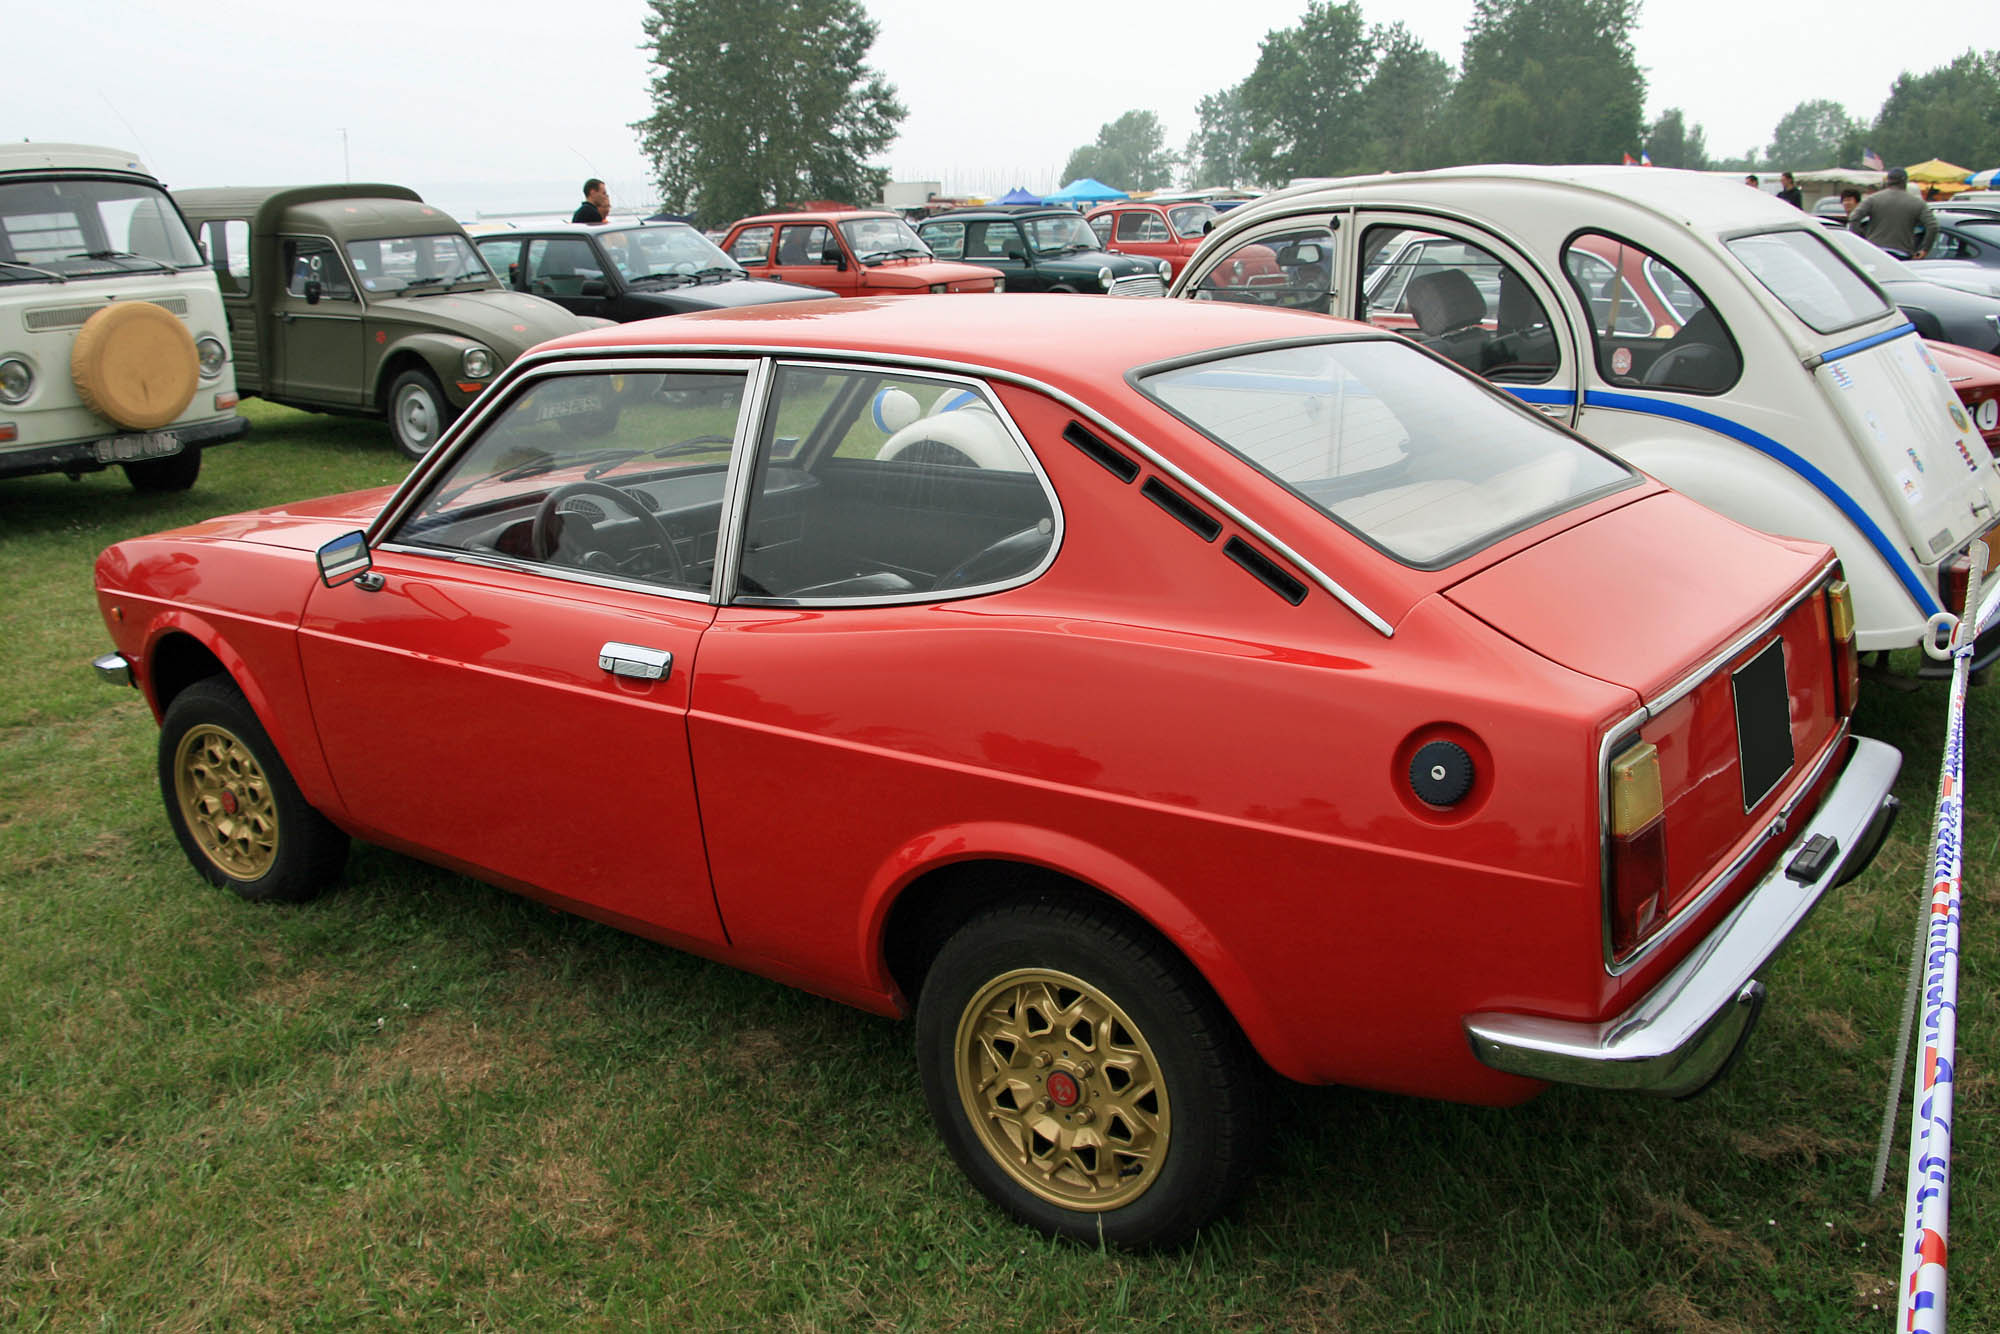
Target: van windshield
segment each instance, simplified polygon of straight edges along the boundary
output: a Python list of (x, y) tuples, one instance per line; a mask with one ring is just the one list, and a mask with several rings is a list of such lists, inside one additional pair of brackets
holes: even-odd
[(78, 178), (16, 181), (0, 184), (0, 283), (50, 281), (193, 269), (203, 262), (179, 213), (160, 187), (124, 180)]
[(1636, 483), (1632, 470), (1569, 434), (1501, 401), (1486, 387), (1396, 339), (1343, 341), (1241, 353), (1143, 375), (1137, 385), (1144, 393), (1332, 519), (1408, 565), (1433, 569), (1455, 562), (1503, 537), (1600, 494)]

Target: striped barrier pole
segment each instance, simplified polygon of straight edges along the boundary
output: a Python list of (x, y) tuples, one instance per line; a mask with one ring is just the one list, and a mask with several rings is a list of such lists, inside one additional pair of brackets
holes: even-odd
[[(1976, 575), (1949, 649), (1954, 664), (1933, 836), (1930, 906), (1923, 946), (1922, 1061), (1915, 1072), (1898, 1325), (1905, 1334), (1945, 1334), (1950, 1172), (1963, 856), (1965, 703), (1977, 631), (1985, 627), (2000, 606), (2000, 582), (1982, 602)], [(1984, 569), (1985, 547), (1974, 545), (1974, 572)]]

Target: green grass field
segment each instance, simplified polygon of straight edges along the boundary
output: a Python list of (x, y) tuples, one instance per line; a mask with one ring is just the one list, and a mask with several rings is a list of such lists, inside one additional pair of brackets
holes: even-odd
[[(109, 645), (91, 594), (91, 560), (109, 542), (217, 513), (396, 480), (405, 470), (383, 427), (251, 405), (252, 439), (212, 451), (192, 493), (140, 497), (116, 474), (0, 482), (0, 1328), (101, 1331), (319, 1329), (379, 1320), (414, 1329), (1799, 1331), (1891, 1329), (1904, 1146), (1883, 1200), (1865, 1198), (1926, 860), (1946, 689), (1866, 690), (1859, 728), (1904, 750), (1904, 822), (1870, 874), (1832, 896), (1766, 976), (1772, 999), (1746, 1057), (1724, 1085), (1687, 1104), (1557, 1090), (1524, 1108), (1496, 1112), (1338, 1090), (1286, 1089), (1264, 1171), (1234, 1214), (1182, 1252), (1137, 1257), (1048, 1242), (995, 1213), (957, 1173), (926, 1121), (906, 1028), (583, 922), (380, 850), (358, 845), (343, 890), (304, 908), (254, 907), (206, 886), (185, 863), (158, 805), (152, 720), (138, 694), (97, 683), (87, 662)], [(1973, 698), (1952, 1272), (1952, 1328), (2000, 1328), (1994, 1213), (1994, 860), (2000, 846), (1999, 682)]]

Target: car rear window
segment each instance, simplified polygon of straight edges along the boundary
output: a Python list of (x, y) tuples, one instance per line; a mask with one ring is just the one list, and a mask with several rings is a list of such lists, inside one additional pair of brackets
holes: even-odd
[(1136, 382), (1144, 393), (1329, 517), (1404, 563), (1425, 569), (1447, 565), (1560, 511), (1637, 481), (1631, 469), (1555, 427), (1497, 400), (1492, 391), (1396, 340), (1351, 340), (1242, 353), (1140, 375)]
[(1829, 333), (1889, 314), (1890, 307), (1853, 268), (1839, 258), (1826, 240), (1815, 232), (1796, 229), (1737, 237), (1725, 245), (1759, 281), (1795, 315), (1819, 333)]

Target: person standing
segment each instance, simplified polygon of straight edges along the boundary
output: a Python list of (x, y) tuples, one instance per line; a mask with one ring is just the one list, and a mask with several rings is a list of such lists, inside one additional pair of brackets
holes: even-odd
[(1802, 192), (1797, 185), (1793, 173), (1789, 170), (1781, 172), (1781, 187), (1776, 196), (1779, 200), (1803, 210)]
[[(1931, 239), (1936, 235), (1936, 222), (1929, 204), (1907, 191), (1907, 172), (1901, 167), (1890, 169), (1884, 187), (1866, 196), (1849, 215), (1847, 227), (1883, 249), (1921, 260), (1927, 256)], [(1924, 236), (1924, 249), (1918, 250), (1917, 231), (1920, 226)]]
[(584, 199), (573, 215), (572, 221), (576, 223), (600, 224), (608, 220), (610, 205), (610, 197), (603, 181), (593, 177), (583, 184)]
[(1759, 177), (1755, 174), (1747, 174), (1744, 179), (1744, 183), (1752, 189), (1761, 190), (1761, 182)]

